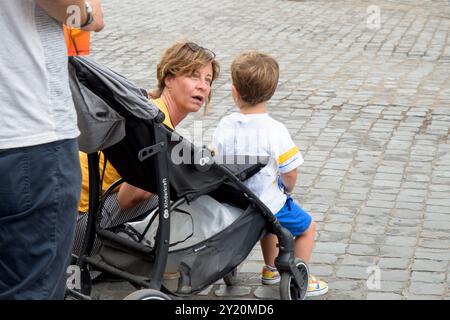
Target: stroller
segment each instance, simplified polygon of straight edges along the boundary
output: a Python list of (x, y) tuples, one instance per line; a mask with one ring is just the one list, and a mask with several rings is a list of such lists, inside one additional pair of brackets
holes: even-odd
[[(276, 234), (279, 242), (279, 254), (274, 263), (281, 274), (280, 291), (281, 299), (294, 300), (303, 300), (306, 295), (309, 273), (307, 265), (299, 259), (294, 258), (294, 243), (291, 233), (281, 226), (273, 214), (242, 182), (261, 170), (265, 163), (264, 158), (239, 157), (240, 162), (219, 159), (205, 147), (197, 147), (163, 124), (164, 114), (148, 100), (146, 92), (136, 87), (124, 77), (84, 57), (72, 57), (69, 64), (71, 88), (78, 116), (78, 122), (81, 133), (79, 140), (80, 150), (88, 154), (90, 190), (88, 220), (82, 248), (76, 264), (81, 271), (81, 290), (67, 289), (67, 295), (80, 299), (90, 299), (92, 287), (90, 271), (96, 270), (114, 275), (129, 282), (138, 289), (126, 298), (138, 300), (167, 299), (195, 294), (222, 278), (228, 286), (236, 283), (237, 266), (246, 258), (259, 239), (268, 233)], [(100, 223), (103, 204), (122, 181), (158, 195), (158, 206), (139, 221), (125, 223), (117, 227), (101, 228)], [(99, 170), (99, 150), (123, 178), (112, 185), (105, 194), (101, 194), (101, 176)], [(98, 253), (92, 254), (93, 242), (97, 238), (101, 244)], [(181, 157), (183, 161), (174, 161), (174, 155)]]

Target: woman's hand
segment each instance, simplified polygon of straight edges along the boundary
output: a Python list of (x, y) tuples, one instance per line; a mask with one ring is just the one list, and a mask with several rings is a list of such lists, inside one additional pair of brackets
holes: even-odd
[(120, 187), (118, 194), (118, 200), (120, 208), (124, 210), (133, 208), (137, 205), (146, 200), (150, 198), (153, 194), (142, 189), (133, 186), (127, 183), (123, 183)]

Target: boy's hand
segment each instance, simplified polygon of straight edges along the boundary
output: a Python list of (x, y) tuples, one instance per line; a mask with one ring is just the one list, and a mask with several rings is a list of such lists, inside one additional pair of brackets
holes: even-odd
[(279, 189), (283, 191), (283, 193), (287, 195), (291, 195), (292, 193), (292, 191), (289, 192), (283, 183), (282, 177), (280, 176), (278, 176), (277, 182)]
[(295, 169), (291, 171), (283, 174), (281, 174), (282, 185), (284, 186), (284, 193), (289, 194), (291, 194), (295, 186), (297, 178), (297, 169)]

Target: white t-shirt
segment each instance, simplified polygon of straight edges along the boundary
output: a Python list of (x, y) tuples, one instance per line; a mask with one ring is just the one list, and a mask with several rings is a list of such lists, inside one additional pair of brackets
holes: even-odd
[(280, 173), (286, 173), (291, 171), (301, 165), (304, 160), (299, 150), (295, 145), (290, 136), (288, 131), (284, 125), (270, 117), (268, 114), (250, 114), (232, 113), (221, 120), (216, 129), (213, 138), (213, 147), (218, 156), (222, 157), (227, 156), (239, 155), (260, 156), (269, 156), (269, 163), (258, 173), (243, 183), (254, 192), (269, 209), (275, 214), (283, 207), (286, 201), (286, 196), (278, 183)]
[(69, 86), (67, 49), (61, 24), (52, 18), (36, 4), (34, 0), (0, 0), (0, 28), (2, 45), (0, 53), (0, 150), (37, 145), (65, 139), (76, 138), (79, 134), (76, 115)]

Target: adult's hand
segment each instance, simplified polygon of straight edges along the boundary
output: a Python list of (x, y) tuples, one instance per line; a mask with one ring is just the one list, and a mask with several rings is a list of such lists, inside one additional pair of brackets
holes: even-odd
[[(80, 20), (81, 24), (87, 20), (87, 13), (85, 7), (85, 0), (35, 0), (38, 5), (52, 17), (63, 24), (67, 24), (68, 19), (70, 18), (73, 13), (69, 10), (70, 6), (74, 5), (79, 7), (81, 15)], [(104, 27), (103, 15), (103, 11), (101, 5), (101, 0), (88, 0), (93, 10), (94, 21), (90, 25), (83, 28), (83, 30), (90, 31), (101, 31)]]
[(82, 29), (82, 30), (89, 31), (93, 31), (97, 32), (101, 31), (104, 27), (103, 14), (103, 10), (101, 4), (101, 0), (90, 0), (88, 1), (91, 6), (93, 10), (93, 14), (94, 18), (93, 22), (89, 25), (83, 28)]
[(119, 206), (124, 210), (133, 208), (140, 203), (145, 200), (149, 199), (153, 194), (124, 182), (120, 187), (118, 194), (118, 198)]

